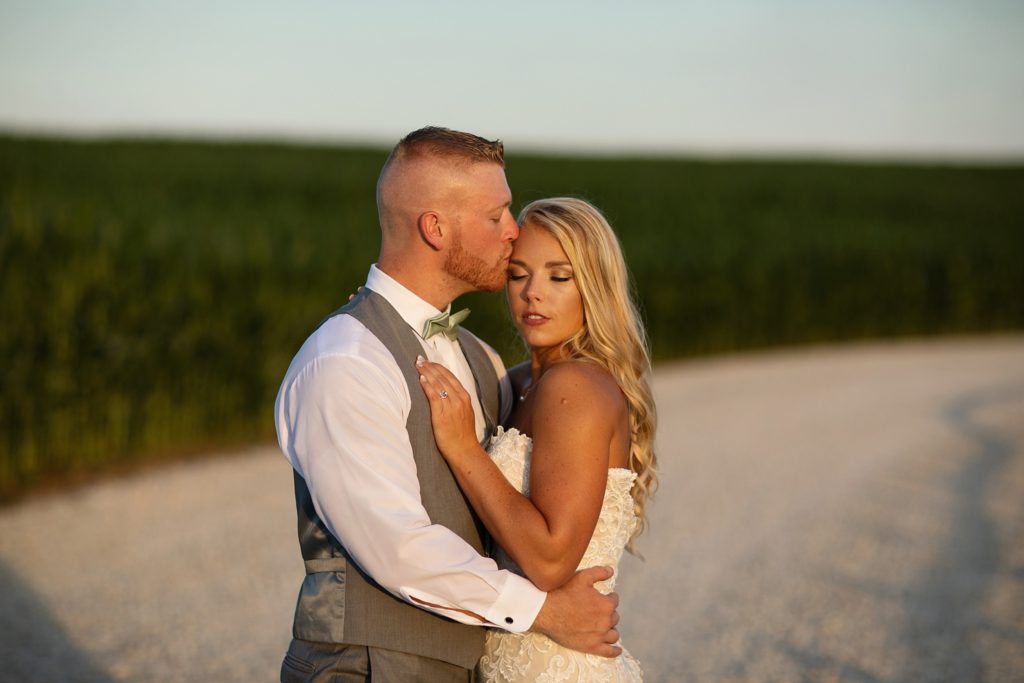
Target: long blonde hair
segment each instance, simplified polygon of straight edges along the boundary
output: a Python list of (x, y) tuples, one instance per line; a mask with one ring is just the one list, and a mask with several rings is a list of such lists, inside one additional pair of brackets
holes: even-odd
[(573, 268), (575, 281), (581, 295), (584, 312), (584, 324), (578, 332), (562, 344), (563, 357), (590, 360), (604, 367), (614, 378), (627, 400), (631, 437), (629, 468), (637, 474), (632, 493), (639, 524), (629, 543), (629, 549), (633, 552), (633, 541), (647, 526), (645, 504), (657, 487), (657, 460), (653, 447), (656, 424), (656, 412), (649, 381), (651, 366), (646, 334), (631, 294), (628, 273), (619, 242), (609, 223), (597, 208), (581, 199), (558, 197), (534, 201), (523, 208), (518, 217), (519, 226), (532, 226), (548, 232), (559, 242)]

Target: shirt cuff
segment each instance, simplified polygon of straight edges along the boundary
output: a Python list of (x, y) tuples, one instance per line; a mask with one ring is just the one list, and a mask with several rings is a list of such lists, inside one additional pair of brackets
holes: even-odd
[(521, 633), (529, 630), (546, 600), (547, 593), (541, 591), (525, 578), (509, 572), (507, 579), (492, 607), (483, 615), (490, 623), (505, 630), (516, 633)]

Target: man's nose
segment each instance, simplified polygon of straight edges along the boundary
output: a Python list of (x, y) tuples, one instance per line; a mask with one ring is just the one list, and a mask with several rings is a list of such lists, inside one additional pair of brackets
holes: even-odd
[(513, 240), (518, 238), (520, 230), (518, 225), (512, 216), (510, 211), (506, 210), (506, 218), (505, 231), (506, 239)]

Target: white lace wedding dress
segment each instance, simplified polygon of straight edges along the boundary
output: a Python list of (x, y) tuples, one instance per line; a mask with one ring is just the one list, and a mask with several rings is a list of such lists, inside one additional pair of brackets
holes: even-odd
[[(574, 681), (615, 682), (634, 682), (643, 680), (639, 662), (624, 649), (620, 656), (613, 659), (583, 653), (565, 648), (543, 635), (536, 633), (519, 634), (495, 630), (487, 632), (484, 654), (477, 668), (482, 682), (520, 683), (525, 681), (543, 683)], [(625, 546), (637, 523), (630, 491), (636, 476), (632, 471), (622, 468), (610, 468), (603, 504), (595, 530), (578, 568), (603, 565), (617, 568)], [(529, 469), (532, 450), (532, 440), (514, 428), (506, 431), (499, 427), (491, 442), (489, 454), (504, 475), (517, 490), (529, 496)], [(499, 565), (521, 574), (519, 568), (499, 549), (495, 557)], [(614, 575), (610, 580), (594, 584), (603, 593), (612, 592), (615, 579)]]

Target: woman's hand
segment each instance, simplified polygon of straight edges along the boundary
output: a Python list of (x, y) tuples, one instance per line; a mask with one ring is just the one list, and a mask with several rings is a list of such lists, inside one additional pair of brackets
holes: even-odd
[(480, 448), (476, 437), (475, 420), (471, 399), (459, 380), (444, 366), (418, 356), (416, 366), (420, 373), (420, 384), (430, 405), (432, 425), (435, 441), (443, 456), (450, 462), (461, 453), (468, 453)]

